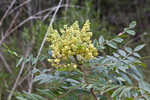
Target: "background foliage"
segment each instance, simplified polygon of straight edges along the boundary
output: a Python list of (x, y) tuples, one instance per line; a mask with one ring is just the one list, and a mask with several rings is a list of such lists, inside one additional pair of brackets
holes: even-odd
[[(35, 57), (36, 57), (38, 51), (47, 29), (49, 22), (59, 1), (60, 0), (0, 0), (0, 34), (1, 32), (0, 39), (0, 100), (7, 100), (7, 97), (11, 90), (20, 70), (22, 66), (25, 66), (17, 87), (15, 92), (17, 96), (19, 92), (28, 91), (30, 80), (29, 74), (32, 69), (32, 65), (34, 65), (36, 61)], [(85, 21), (85, 20), (89, 19), (91, 23), (91, 30), (94, 34), (92, 38), (93, 40), (95, 39), (103, 41), (103, 37), (107, 40), (113, 40), (119, 33), (124, 31), (124, 28), (128, 27), (129, 23), (133, 20), (137, 22), (137, 26), (135, 27), (136, 35), (134, 36), (123, 36), (124, 42), (118, 45), (120, 49), (117, 53), (121, 52), (122, 56), (125, 54), (122, 50), (126, 49), (123, 47), (129, 47), (133, 48), (140, 44), (146, 44), (146, 46), (140, 53), (143, 58), (139, 58), (142, 62), (146, 62), (147, 66), (145, 71), (143, 67), (139, 70), (142, 70), (146, 77), (143, 77), (143, 80), (149, 81), (149, 58), (150, 50), (149, 52), (150, 44), (149, 28), (150, 26), (149, 19), (150, 15), (149, 14), (150, 10), (149, 6), (150, 2), (149, 0), (91, 0), (63, 0), (62, 6), (57, 15), (54, 23), (54, 27), (58, 29), (62, 27), (65, 24), (71, 24), (76, 20), (78, 20), (81, 27)], [(55, 78), (58, 74), (53, 72), (52, 76), (47, 75), (47, 70), (44, 71), (43, 69), (49, 69), (51, 65), (47, 62), (46, 58), (48, 58), (48, 48), (43, 48), (40, 60), (37, 65), (39, 72), (35, 73), (38, 75), (46, 75), (46, 77), (50, 77)], [(111, 55), (115, 50), (111, 48), (107, 48), (103, 53), (103, 48), (99, 48), (102, 55)], [(43, 87), (43, 85), (33, 85), (33, 91), (38, 92), (45, 94), (47, 90), (37, 90), (37, 87)], [(58, 86), (67, 84), (60, 84), (59, 83), (62, 79), (63, 75), (69, 75), (68, 72), (62, 73), (61, 77), (56, 77), (58, 78)], [(70, 83), (69, 84), (78, 84), (73, 80), (68, 80), (68, 78), (64, 80)], [(10, 8), (12, 3), (13, 5), (9, 12), (4, 16), (9, 6)], [(91, 83), (91, 87), (97, 87), (102, 88), (95, 84), (96, 83)], [(107, 42), (110, 46), (115, 48), (116, 45), (112, 45), (112, 42)], [(90, 94), (86, 91), (76, 90), (84, 93), (83, 94)], [(142, 81), (139, 85), (142, 86), (146, 85), (140, 85), (146, 83)], [(88, 96), (84, 96), (85, 100), (87, 100)], [(66, 90), (56, 90), (61, 92)], [(45, 47), (48, 47), (48, 44), (45, 44)], [(27, 95), (27, 92), (24, 92), (24, 95)], [(139, 56), (136, 52), (134, 55)], [(126, 89), (130, 89), (131, 88), (123, 87)], [(76, 76), (77, 79), (81, 76)], [(62, 94), (60, 93), (56, 93), (57, 95)], [(40, 12), (44, 10), (46, 12)], [(129, 33), (133, 33), (131, 30)], [(115, 41), (121, 41), (116, 39)], [(99, 58), (100, 61), (103, 58)], [(66, 77), (72, 77), (71, 75)], [(49, 85), (45, 85), (46, 88)], [(139, 77), (142, 78), (141, 74)], [(129, 80), (128, 84), (131, 82)], [(100, 38), (100, 36), (104, 36)], [(130, 52), (130, 48), (128, 51)], [(108, 59), (107, 57), (104, 59)]]

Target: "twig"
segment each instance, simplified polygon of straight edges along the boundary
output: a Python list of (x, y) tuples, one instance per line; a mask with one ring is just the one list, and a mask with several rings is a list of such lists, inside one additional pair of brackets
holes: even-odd
[(140, 58), (141, 60), (150, 59), (150, 56), (145, 56)]
[(23, 25), (27, 22), (33, 19), (38, 19), (40, 17), (34, 17), (32, 16), (26, 19), (14, 28), (7, 34), (4, 36), (3, 37), (0, 41), (0, 46), (1, 46), (5, 39), (12, 33), (17, 29)]
[(12, 73), (12, 71), (10, 67), (2, 54), (3, 53), (0, 53), (0, 57), (4, 64), (7, 70), (11, 75)]
[[(45, 9), (41, 11), (40, 11), (34, 15), (39, 15), (39, 14), (52, 10), (50, 11), (55, 11), (56, 10), (58, 6), (56, 6), (54, 7)], [(67, 7), (71, 7), (74, 8), (72, 7), (77, 8), (85, 8), (80, 6), (75, 5), (71, 5), (63, 4), (62, 6), (61, 4), (59, 8), (69, 6)]]
[(16, 0), (13, 0), (12, 2), (5, 13), (0, 21), (0, 27), (1, 27), (3, 22), (10, 10), (13, 6), (15, 4)]
[(8, 14), (9, 15), (13, 13), (13, 12), (26, 4), (27, 4), (32, 0), (28, 0), (26, 1), (25, 1), (18, 6), (11, 10)]
[(94, 92), (92, 87), (90, 90), (90, 91), (93, 96), (95, 100), (98, 100), (95, 93)]
[[(8, 33), (2, 37), (2, 39), (0, 41), (0, 46), (1, 46), (5, 39), (17, 29), (29, 21), (35, 19), (40, 19), (41, 17), (39, 15), (46, 12), (52, 10), (50, 11), (55, 11), (53, 10), (57, 9), (57, 7), (53, 7), (51, 8), (50, 8), (40, 11), (37, 13), (29, 17), (23, 21), (18, 25), (15, 27), (10, 31), (8, 32), (10, 33)], [(82, 7), (78, 6), (71, 5), (67, 7), (73, 7), (80, 8)], [(59, 9), (60, 7), (64, 7), (67, 5), (60, 5)], [(53, 18), (52, 17), (52, 19), (53, 19)]]
[(68, 90), (67, 92), (57, 97), (58, 98), (62, 98), (66, 96), (71, 92), (74, 90)]
[[(80, 66), (80, 69), (83, 73), (83, 78), (87, 85), (88, 84), (89, 84), (88, 80), (87, 79), (87, 74), (86, 70), (83, 69), (83, 66)], [(98, 100), (95, 93), (94, 92), (93, 88), (91, 88), (90, 91), (93, 96), (95, 100)]]
[[(49, 30), (47, 30), (47, 31), (42, 42), (38, 53), (36, 58), (38, 62), (38, 60), (44, 45), (46, 41), (46, 39), (48, 35)], [(62, 2), (62, 0), (60, 0), (60, 1), (53, 15), (49, 25), (50, 27), (52, 25), (55, 19), (57, 13), (59, 9)], [(33, 66), (36, 67), (37, 61), (36, 64)]]
[(65, 12), (67, 12), (69, 4), (69, 0), (66, 0), (66, 3)]
[[(33, 75), (31, 73), (31, 77), (28, 77), (28, 82), (29, 88), (28, 89), (28, 93), (31, 93), (32, 87), (32, 81)], [(28, 5), (28, 15), (31, 16), (32, 16), (32, 4), (30, 3), (28, 3), (27, 7)], [(31, 32), (33, 44), (35, 43), (35, 36), (31, 30)], [(32, 29), (33, 25), (33, 20), (31, 20), (30, 22), (30, 26)], [(30, 64), (29, 64), (29, 68), (30, 70), (32, 65)]]
[(23, 63), (20, 70), (15, 82), (11, 91), (9, 95), (8, 94), (8, 99), (6, 100), (11, 100), (13, 94), (16, 88), (22, 73), (25, 65), (25, 62), (23, 62)]
[[(25, 62), (23, 62), (21, 66), (21, 68), (15, 82), (11, 91), (9, 95), (8, 94), (8, 99), (6, 100), (11, 100), (13, 94), (17, 86), (18, 86), (19, 80), (23, 72), (25, 66)], [(30, 51), (33, 49), (30, 47), (28, 47), (26, 51), (27, 51), (25, 54), (25, 58), (27, 58), (30, 53)]]
[(13, 26), (16, 21), (17, 17), (18, 17), (20, 12), (18, 11), (16, 15), (13, 19), (9, 26), (9, 27), (6, 32), (4, 36), (3, 34), (1, 41), (0, 39), (0, 46), (1, 46), (3, 42), (11, 33), (10, 31), (9, 33), (10, 30)]
[(18, 17), (20, 12), (18, 11), (10, 24), (8, 29), (7, 30), (5, 34), (6, 37), (7, 35), (15, 23), (17, 18)]
[(32, 92), (32, 88), (33, 80), (32, 81), (33, 77), (33, 74), (31, 74), (28, 80), (29, 88), (28, 89), (28, 93), (31, 93)]
[(20, 85), (27, 79), (29, 79), (27, 78), (31, 75), (29, 74), (26, 75), (26, 76), (21, 79), (20, 80), (18, 83), (18, 85)]
[(139, 35), (133, 39), (129, 40), (124, 46), (125, 47), (129, 44), (136, 40), (138, 38), (144, 35), (145, 34), (140, 34), (142, 35)]
[[(83, 72), (83, 77), (84, 81), (88, 86), (89, 83), (87, 78), (87, 74), (88, 74), (81, 64), (80, 65), (76, 55), (74, 55), (74, 58), (79, 66), (81, 72)], [(91, 88), (90, 91), (93, 96), (95, 100), (98, 100), (95, 93), (94, 92), (93, 88)]]
[[(44, 45), (46, 41), (47, 36), (49, 31), (49, 29), (48, 29), (41, 44), (38, 54), (36, 58), (37, 61), (36, 62), (34, 66), (32, 67), (36, 67), (38, 60)], [(49, 25), (50, 27), (52, 25), (55, 19), (57, 13), (59, 9), (62, 2), (62, 0), (60, 0), (58, 5), (53, 15)], [(32, 88), (33, 82), (32, 81), (33, 77), (31, 80), (30, 86), (29, 84), (30, 88), (31, 90)], [(33, 74), (31, 73), (32, 78), (33, 76)], [(30, 89), (29, 91), (31, 91)]]

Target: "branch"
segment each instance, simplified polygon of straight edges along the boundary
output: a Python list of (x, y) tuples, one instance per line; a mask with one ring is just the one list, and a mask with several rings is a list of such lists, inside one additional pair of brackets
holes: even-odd
[[(44, 45), (46, 41), (46, 39), (49, 31), (48, 29), (45, 35), (41, 45), (37, 56), (36, 59), (37, 60), (34, 66), (32, 67), (36, 67), (38, 60)], [(60, 1), (53, 15), (49, 25), (50, 26), (53, 24), (54, 20), (59, 9), (62, 2), (62, 0), (60, 0)], [(32, 83), (33, 75), (31, 72), (32, 79), (31, 77), (31, 81), (29, 85), (29, 91), (30, 93), (32, 88), (33, 82)]]
[[(89, 84), (87, 77), (87, 72), (86, 71), (81, 64), (80, 65), (76, 55), (74, 55), (74, 57), (76, 61), (79, 66), (81, 72), (83, 72), (83, 78), (86, 84)], [(95, 100), (98, 100), (95, 93), (94, 92), (92, 87), (90, 90), (90, 91), (93, 96)]]
[(3, 22), (10, 10), (13, 6), (15, 4), (16, 0), (13, 0), (12, 2), (5, 13), (0, 21), (0, 27), (1, 27)]
[(0, 57), (4, 64), (7, 70), (11, 75), (12, 73), (12, 71), (10, 67), (2, 54), (3, 53), (0, 53)]
[[(28, 18), (24, 20), (19, 24), (8, 32), (8, 33), (1, 37), (3, 38), (0, 40), (0, 46), (1, 46), (5, 39), (10, 35), (16, 30), (23, 25), (29, 21), (35, 19), (40, 19), (41, 17), (42, 16), (38, 16), (41, 14), (51, 10), (51, 13), (53, 11), (57, 11), (55, 10), (59, 7), (56, 7), (58, 6), (50, 8), (43, 10), (42, 10), (33, 15), (28, 17)], [(70, 5), (67, 7), (70, 7), (83, 8), (79, 6)], [(60, 5), (59, 8), (61, 7), (65, 7), (68, 5)], [(44, 19), (46, 18), (45, 16)], [(53, 19), (56, 17), (52, 18)], [(52, 21), (51, 20), (51, 22), (52, 22)], [(1, 32), (1, 34), (2, 34), (2, 33)]]
[[(23, 62), (21, 66), (21, 68), (15, 82), (11, 91), (9, 95), (8, 94), (8, 99), (6, 100), (11, 100), (12, 97), (14, 92), (17, 87), (21, 76), (23, 72), (25, 66), (25, 62)], [(25, 54), (25, 60), (27, 58), (30, 53), (32, 49), (31, 47), (28, 47)], [(32, 42), (31, 43), (32, 45)]]
[[(46, 41), (46, 39), (48, 35), (48, 31), (49, 33), (48, 29), (47, 31), (42, 42), (38, 53), (36, 58), (38, 62), (38, 60), (44, 45)], [(61, 5), (62, 1), (63, 0), (60, 0), (60, 1), (54, 13), (50, 22), (49, 27), (52, 25), (55, 19), (57, 13)], [(34, 66), (35, 68), (37, 64), (37, 61)]]
[(8, 14), (9, 16), (11, 14), (16, 10), (20, 8), (26, 4), (27, 4), (32, 0), (29, 0), (25, 1), (18, 6), (11, 10)]
[(92, 87), (90, 90), (90, 91), (93, 96), (95, 100), (98, 100), (95, 93), (94, 92)]
[(4, 36), (3, 37), (0, 41), (0, 46), (1, 46), (5, 39), (12, 33), (17, 29), (23, 25), (27, 22), (33, 19), (36, 19), (40, 17), (34, 17), (32, 16), (28, 18), (23, 21), (9, 32)]

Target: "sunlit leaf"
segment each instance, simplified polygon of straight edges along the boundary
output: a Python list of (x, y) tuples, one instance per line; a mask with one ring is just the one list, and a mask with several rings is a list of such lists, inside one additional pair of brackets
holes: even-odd
[(107, 45), (115, 49), (117, 49), (118, 48), (116, 43), (111, 41), (107, 41), (107, 43), (106, 41)]
[(123, 41), (123, 39), (121, 38), (115, 38), (112, 40), (118, 43), (122, 43)]
[(126, 32), (130, 35), (134, 35), (133, 36), (136, 34), (135, 31), (131, 30), (127, 30)]
[(145, 44), (143, 44), (138, 46), (133, 50), (135, 51), (137, 51), (135, 52), (142, 50), (140, 49), (144, 48)]
[(136, 24), (136, 21), (132, 21), (129, 25), (129, 28), (135, 28)]
[(21, 64), (24, 59), (23, 55), (19, 60), (17, 64), (16, 63), (16, 67), (17, 67)]

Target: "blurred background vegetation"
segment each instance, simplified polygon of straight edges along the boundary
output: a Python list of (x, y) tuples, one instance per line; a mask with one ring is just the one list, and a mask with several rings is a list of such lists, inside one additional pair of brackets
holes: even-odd
[[(26, 76), (29, 70), (31, 70), (31, 62), (24, 64), (18, 64), (17, 68), (16, 65), (22, 56), (29, 58), (25, 60), (27, 60), (36, 56), (47, 29), (49, 23), (56, 7), (59, 1), (60, 0), (0, 0), (0, 100), (5, 100), (13, 85), (20, 70), (21, 66), (25, 66), (17, 90), (25, 90), (28, 88), (27, 85), (29, 80), (27, 80)], [(137, 25), (135, 31), (137, 32), (136, 36), (128, 37), (126, 38), (127, 44), (123, 44), (135, 47), (134, 46), (145, 42), (146, 46), (143, 51), (140, 52), (143, 57), (142, 61), (143, 60), (147, 65), (146, 71), (145, 69), (143, 73), (147, 76), (147, 80), (150, 82), (149, 76), (150, 72), (150, 41), (150, 33), (149, 35), (150, 29), (150, 0), (63, 0), (61, 7), (57, 14), (54, 24), (54, 28), (61, 28), (65, 24), (70, 24), (77, 20), (81, 26), (85, 21), (85, 20), (89, 19), (91, 23), (91, 29), (93, 33), (93, 39), (97, 38), (102, 34), (106, 39), (110, 39), (122, 32), (125, 27), (132, 21), (136, 21)], [(44, 58), (48, 53), (48, 47), (46, 43), (42, 53), (41, 58), (42, 60), (38, 64), (38, 68), (42, 67), (49, 68), (49, 64), (47, 62)]]

